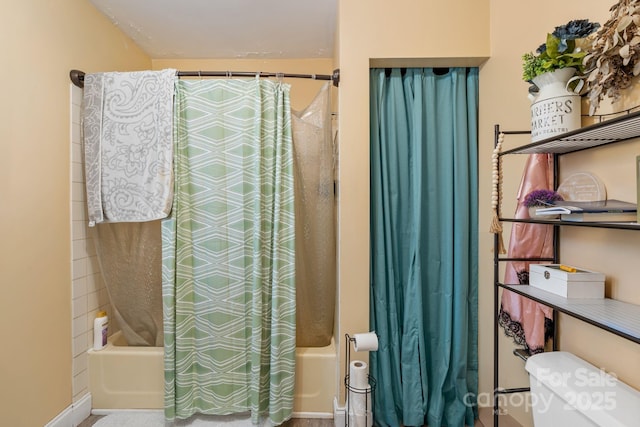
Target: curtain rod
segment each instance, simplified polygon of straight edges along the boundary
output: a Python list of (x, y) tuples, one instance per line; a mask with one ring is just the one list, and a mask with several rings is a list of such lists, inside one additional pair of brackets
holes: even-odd
[[(332, 81), (335, 87), (339, 87), (340, 73), (340, 69), (335, 69), (331, 75), (317, 74), (298, 74), (282, 73), (260, 72), (247, 72), (225, 71), (177, 71), (177, 77), (231, 77), (236, 76), (251, 77), (255, 76), (264, 77), (300, 78)], [(81, 88), (84, 88), (84, 80), (85, 72), (78, 70), (70, 70), (70, 78), (73, 84)]]

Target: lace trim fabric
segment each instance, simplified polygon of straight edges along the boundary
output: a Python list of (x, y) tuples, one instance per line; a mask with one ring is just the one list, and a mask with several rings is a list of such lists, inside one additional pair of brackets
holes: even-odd
[[(534, 348), (530, 348), (527, 344), (525, 337), (525, 333), (521, 323), (512, 319), (509, 313), (503, 310), (502, 303), (498, 315), (498, 324), (504, 329), (505, 335), (513, 339), (514, 343), (521, 346), (531, 355), (544, 352), (544, 346)], [(549, 339), (553, 338), (553, 320), (545, 317), (544, 322), (544, 338), (545, 344)], [(529, 272), (525, 270), (517, 271), (517, 276), (520, 284), (529, 284)]]
[[(526, 343), (524, 330), (522, 327), (521, 323), (512, 319), (508, 312), (504, 311), (501, 305), (498, 317), (498, 324), (504, 329), (505, 335), (513, 339), (514, 343), (521, 346), (531, 355), (544, 352), (544, 346), (542, 347), (530, 348)], [(545, 332), (545, 342), (553, 338), (553, 320), (551, 319), (545, 318), (544, 330)]]

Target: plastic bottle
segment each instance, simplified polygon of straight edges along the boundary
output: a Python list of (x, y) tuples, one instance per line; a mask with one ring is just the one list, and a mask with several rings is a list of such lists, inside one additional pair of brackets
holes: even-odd
[(94, 339), (93, 350), (100, 350), (104, 348), (107, 343), (108, 325), (108, 319), (106, 311), (99, 311), (96, 316), (94, 323)]

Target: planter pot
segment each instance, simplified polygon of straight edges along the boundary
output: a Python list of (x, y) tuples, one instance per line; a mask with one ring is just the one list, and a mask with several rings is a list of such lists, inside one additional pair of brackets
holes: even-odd
[(536, 96), (529, 96), (532, 102), (531, 109), (531, 138), (533, 142), (545, 139), (577, 129), (581, 128), (581, 97), (575, 92), (569, 89), (570, 83), (579, 78), (574, 76), (575, 68), (563, 68), (537, 76), (533, 80), (534, 84), (540, 89)]

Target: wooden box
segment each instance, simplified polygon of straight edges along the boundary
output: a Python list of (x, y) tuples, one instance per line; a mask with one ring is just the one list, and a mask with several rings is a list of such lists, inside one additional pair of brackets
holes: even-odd
[(561, 269), (561, 264), (530, 264), (529, 279), (529, 285), (566, 298), (589, 298), (591, 299), (604, 298), (604, 283), (605, 277), (603, 273), (596, 272), (570, 266), (563, 266)]

